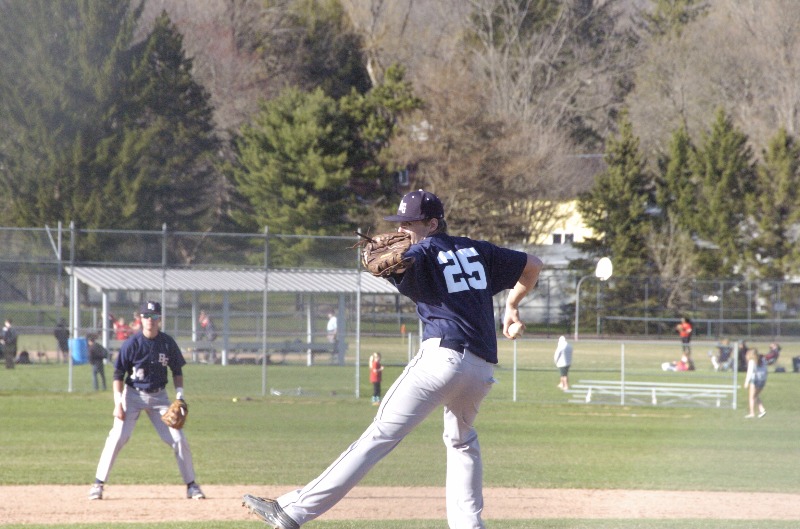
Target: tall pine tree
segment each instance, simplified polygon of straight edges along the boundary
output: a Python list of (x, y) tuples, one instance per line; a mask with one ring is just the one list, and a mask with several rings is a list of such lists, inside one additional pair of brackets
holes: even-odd
[(763, 154), (763, 163), (758, 166), (754, 192), (750, 197), (748, 210), (751, 227), (747, 232), (754, 234), (749, 247), (749, 255), (752, 263), (755, 267), (758, 277), (771, 280), (784, 280), (800, 271), (800, 249), (797, 244), (797, 226), (800, 222), (800, 146), (795, 139), (782, 127), (769, 143)]
[(3, 209), (3, 221), (22, 226), (38, 226), (64, 220), (86, 224), (72, 206), (100, 187), (97, 182), (87, 181), (87, 157), (91, 157), (96, 145), (112, 125), (103, 119), (117, 103), (124, 77), (120, 72), (124, 66), (133, 31), (141, 11), (140, 2), (132, 5), (126, 0), (114, 0), (99, 3), (91, 0), (67, 0), (56, 2), (45, 0), (10, 0), (3, 3), (0, 19), (0, 53), (3, 57), (0, 78), (0, 130), (4, 139), (0, 142), (0, 194), (7, 202)]
[(593, 230), (595, 237), (588, 240), (583, 246), (596, 255), (609, 255), (613, 261), (616, 275), (633, 275), (645, 272), (648, 265), (646, 238), (652, 224), (648, 209), (652, 205), (653, 179), (647, 172), (645, 161), (640, 152), (638, 139), (634, 136), (630, 122), (623, 113), (617, 136), (608, 140), (604, 157), (607, 167), (596, 179), (593, 188), (579, 197), (578, 208), (588, 227)]
[[(237, 142), (237, 164), (231, 170), (238, 190), (249, 206), (238, 214), (242, 222), (256, 229), (266, 225), (273, 234), (348, 235), (359, 226), (358, 219), (366, 205), (390, 192), (384, 183), (394, 178), (381, 161), (381, 153), (392, 137), (398, 114), (418, 107), (421, 103), (413, 94), (409, 83), (403, 80), (403, 69), (389, 68), (384, 84), (363, 95), (354, 91), (337, 101), (318, 89), (309, 93), (290, 88), (279, 97), (264, 103), (260, 112), (251, 123), (243, 128)], [(309, 251), (311, 242), (297, 243), (273, 257), (277, 263), (298, 264)]]
[(744, 261), (744, 252), (746, 248), (745, 226), (747, 201), (752, 193), (755, 176), (755, 163), (745, 135), (737, 129), (724, 111), (720, 109), (712, 126), (695, 152), (692, 162), (694, 176), (701, 185), (697, 213), (692, 220), (692, 231), (714, 247), (702, 251), (700, 255), (700, 266), (706, 275), (712, 277), (726, 276), (740, 269)]

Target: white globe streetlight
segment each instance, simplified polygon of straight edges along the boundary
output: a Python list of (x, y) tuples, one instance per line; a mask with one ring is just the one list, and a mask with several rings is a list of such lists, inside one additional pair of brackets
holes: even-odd
[[(611, 277), (613, 270), (612, 261), (607, 257), (603, 257), (598, 261), (594, 275), (596, 277), (602, 281), (606, 281)], [(591, 274), (580, 278), (577, 285), (576, 292), (575, 326), (574, 329), (574, 340), (578, 342), (579, 336), (579, 323), (580, 291), (581, 285), (585, 279), (592, 277)]]

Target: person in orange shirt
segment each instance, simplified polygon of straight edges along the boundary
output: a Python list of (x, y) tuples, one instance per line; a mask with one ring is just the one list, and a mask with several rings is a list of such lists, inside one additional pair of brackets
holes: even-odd
[(376, 352), (371, 355), (369, 360), (370, 370), (370, 381), (373, 385), (373, 389), (372, 404), (376, 406), (380, 404), (381, 396), (381, 388), (382, 372), (384, 368), (381, 363), (381, 357), (380, 353)]
[(690, 358), (691, 356), (691, 348), (690, 344), (693, 334), (693, 326), (691, 320), (686, 317), (682, 317), (681, 322), (677, 324), (675, 328), (678, 333), (681, 340), (683, 354)]

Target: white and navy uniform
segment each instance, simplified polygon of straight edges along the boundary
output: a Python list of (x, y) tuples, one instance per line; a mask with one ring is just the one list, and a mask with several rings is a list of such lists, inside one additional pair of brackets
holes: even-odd
[(138, 332), (126, 340), (122, 345), (115, 363), (114, 380), (125, 380), (122, 401), (126, 419), (122, 420), (115, 417), (113, 426), (109, 433), (97, 468), (96, 479), (105, 482), (121, 449), (130, 438), (141, 413), (145, 412), (163, 441), (172, 447), (184, 482), (188, 484), (196, 480), (190, 448), (182, 430), (170, 428), (161, 421), (161, 417), (169, 407), (171, 402), (165, 388), (168, 381), (168, 368), (174, 376), (182, 376), (182, 368), (186, 363), (178, 345), (173, 338), (160, 331), (153, 340)]
[(387, 392), (374, 420), (361, 437), (346, 450), (319, 476), (303, 488), (286, 494), (276, 500), (289, 516), (301, 525), (318, 517), (336, 504), (385, 456), (409, 433), (439, 406), (444, 406), (444, 439), (447, 455), (446, 498), (449, 528), (454, 529), (483, 529), (482, 464), (477, 434), (473, 426), (480, 405), (494, 382), (493, 373), (497, 358), (496, 322), (492, 296), (515, 285), (525, 268), (528, 254), (496, 246), (490, 243), (442, 234), (434, 234), (413, 245), (405, 255), (415, 259), (414, 265), (402, 275), (390, 278), (400, 292), (416, 302), (418, 315), (424, 326), (422, 343), (419, 351)]

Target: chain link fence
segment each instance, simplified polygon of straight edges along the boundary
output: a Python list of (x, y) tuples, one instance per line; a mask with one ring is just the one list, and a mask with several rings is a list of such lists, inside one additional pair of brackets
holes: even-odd
[[(0, 228), (0, 243), (5, 250), (0, 257), (0, 318), (12, 319), (21, 337), (19, 351), (28, 350), (33, 361), (62, 362), (53, 332), (59, 320), (67, 321), (73, 338), (99, 332), (111, 349), (124, 335), (115, 333), (114, 321), (133, 322), (139, 303), (147, 299), (162, 300), (165, 310), (163, 330), (178, 339), (189, 362), (270, 365), (362, 366), (371, 352), (380, 350), (388, 362), (404, 363), (412, 353), (420, 332), (414, 304), (393, 292), (366, 293), (337, 283), (359, 274), (357, 237), (319, 237), (256, 233), (190, 233), (162, 231), (84, 230), (60, 226), (41, 228)], [(674, 326), (682, 315), (692, 318), (698, 338), (790, 337), (800, 332), (800, 285), (788, 282), (724, 279), (692, 282), (678, 291), (676, 284), (649, 277), (614, 277), (604, 282), (592, 277), (580, 288), (580, 311), (577, 315), (575, 299), (579, 275), (566, 269), (545, 269), (533, 296), (528, 297), (521, 311), (528, 326), (527, 335), (546, 339), (580, 332), (582, 338), (676, 339)], [(163, 274), (164, 283), (147, 289), (123, 284), (101, 292), (89, 284), (70, 280), (73, 269), (148, 270)], [(238, 290), (219, 289), (217, 272), (246, 271), (264, 275), (263, 287)], [(269, 276), (285, 271), (307, 272), (302, 284), (292, 291), (276, 291), (268, 286)], [(168, 274), (183, 270), (211, 272), (193, 285), (176, 291), (166, 288)], [(201, 309), (211, 317), (218, 337), (212, 344), (198, 319)], [(337, 315), (338, 335), (335, 350), (330, 349), (327, 326), (330, 314)], [(499, 295), (495, 307), (499, 327), (503, 311), (504, 297)], [(322, 388), (322, 391), (346, 392), (342, 387)], [(266, 355), (260, 345), (270, 344)], [(360, 378), (356, 373), (356, 394)]]

